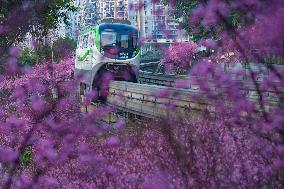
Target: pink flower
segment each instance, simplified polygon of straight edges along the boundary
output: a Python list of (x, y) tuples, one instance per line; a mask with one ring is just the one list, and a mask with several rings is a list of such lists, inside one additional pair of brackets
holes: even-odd
[(115, 136), (112, 136), (108, 138), (105, 140), (105, 146), (108, 147), (115, 147), (119, 146), (120, 142), (120, 141), (119, 137)]
[(35, 110), (37, 112), (43, 111), (45, 107), (45, 102), (41, 97), (35, 96), (33, 97), (32, 97), (31, 101), (33, 110)]
[(160, 171), (158, 171), (154, 173), (154, 174), (146, 176), (144, 181), (142, 185), (142, 189), (171, 189), (170, 184), (168, 179), (169, 175), (164, 172)]
[(18, 156), (18, 152), (17, 152), (12, 149), (11, 148), (0, 145), (0, 162), (5, 163), (10, 163), (15, 160)]
[(10, 56), (17, 57), (15, 58), (19, 57), (20, 53), (21, 50), (19, 48), (15, 47), (11, 47), (9, 50), (9, 51)]

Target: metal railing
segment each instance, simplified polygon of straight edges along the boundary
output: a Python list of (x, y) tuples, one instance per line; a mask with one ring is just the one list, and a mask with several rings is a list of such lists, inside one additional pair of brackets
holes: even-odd
[(161, 62), (159, 61), (155, 61), (153, 62), (149, 62), (141, 63), (140, 65), (140, 69), (143, 68), (155, 66), (159, 64)]

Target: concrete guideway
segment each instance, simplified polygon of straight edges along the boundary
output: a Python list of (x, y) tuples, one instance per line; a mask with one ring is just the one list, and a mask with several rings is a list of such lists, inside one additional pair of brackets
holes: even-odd
[[(207, 99), (197, 83), (192, 83), (193, 76), (155, 74), (145, 71), (140, 70), (138, 80), (139, 84), (135, 83), (120, 81), (112, 81), (109, 88), (109, 95), (107, 99), (106, 105), (118, 110), (113, 112), (103, 120), (108, 120), (108, 122), (115, 122), (117, 112), (143, 117), (153, 118), (157, 118), (172, 115), (176, 115), (181, 116), (191, 111), (200, 111), (206, 109), (214, 113), (214, 108)], [(265, 108), (268, 112), (271, 109), (283, 106), (284, 90), (280, 95), (275, 94), (275, 91), (271, 90), (262, 93), (265, 101)], [(251, 101), (258, 102), (259, 97), (253, 83), (239, 79), (234, 81), (236, 83), (241, 82), (240, 92), (247, 97)], [(149, 62), (141, 64), (139, 68), (145, 68), (154, 66), (160, 63), (158, 62)], [(217, 91), (218, 89), (215, 85), (212, 78), (208, 85), (212, 91)], [(163, 97), (158, 97), (158, 91), (166, 91), (170, 95)], [(182, 80), (183, 85), (177, 87), (177, 82)], [(88, 108), (90, 112), (94, 108), (94, 104)], [(172, 107), (171, 111), (167, 111), (169, 107)], [(228, 104), (228, 102), (223, 102)]]
[[(187, 92), (185, 89), (181, 89), (178, 91), (179, 95), (179, 98), (173, 96), (171, 97), (158, 97), (155, 93), (160, 90), (164, 90), (169, 88), (168, 87), (143, 84), (137, 84), (125, 82), (119, 82), (115, 81), (110, 84), (110, 86), (108, 99), (108, 103), (111, 104), (124, 111), (150, 118), (167, 116), (168, 112), (166, 107), (170, 105), (174, 105), (176, 107), (175, 112), (171, 113), (177, 113), (181, 114), (185, 110), (190, 108), (198, 110), (202, 107), (202, 102), (197, 103), (190, 100), (187, 96)], [(172, 88), (170, 93), (176, 93), (175, 89)], [(193, 93), (195, 92), (191, 91)]]
[[(205, 100), (204, 93), (200, 90), (200, 86), (196, 84), (189, 84), (186, 89), (155, 85), (143, 84), (139, 84), (121, 81), (114, 81), (110, 84), (109, 91), (110, 93), (107, 100), (110, 105), (115, 106), (119, 109), (128, 112), (146, 117), (159, 117), (168, 116), (169, 114), (176, 115), (180, 116), (187, 112), (191, 110), (203, 110), (207, 109), (210, 111), (214, 112), (214, 108), (211, 106), (209, 101)], [(264, 107), (268, 110), (277, 107), (279, 107), (280, 103), (283, 103), (276, 94), (272, 91), (268, 91), (263, 93), (264, 97), (267, 102)], [(257, 102), (259, 97), (252, 83), (247, 83), (242, 90), (244, 95), (251, 101)], [(158, 97), (157, 92), (165, 90), (171, 95), (163, 97)], [(170, 107), (175, 107), (172, 112), (168, 112), (166, 107)], [(210, 86), (214, 88), (214, 85)]]

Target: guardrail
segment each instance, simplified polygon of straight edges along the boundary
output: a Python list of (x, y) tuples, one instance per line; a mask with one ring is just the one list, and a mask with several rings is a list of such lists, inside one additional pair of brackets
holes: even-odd
[(141, 71), (140, 70), (138, 79), (139, 83), (144, 84), (151, 84), (155, 85), (164, 86), (174, 87), (174, 84), (177, 80), (182, 79), (186, 79), (189, 77), (187, 76), (183, 76), (169, 75), (165, 76), (164, 74), (153, 74), (152, 72), (142, 71)]
[[(200, 90), (200, 86), (196, 84), (189, 84), (187, 88), (177, 88), (145, 84), (141, 84), (119, 81), (115, 81), (110, 84), (109, 93), (108, 99), (108, 103), (111, 104), (124, 111), (147, 117), (161, 117), (169, 115), (167, 114), (181, 115), (191, 110), (202, 110), (207, 109), (210, 111), (214, 111), (214, 109), (204, 96), (204, 93)], [(283, 103), (283, 99), (281, 99), (272, 91), (263, 92), (263, 96), (266, 102), (265, 107), (267, 110), (277, 107), (282, 103)], [(247, 98), (251, 101), (258, 101), (259, 96), (251, 84), (247, 84), (244, 88), (240, 89)], [(170, 95), (167, 97), (158, 97), (157, 92), (162, 90), (166, 90)], [(167, 106), (171, 106), (175, 107), (175, 111), (169, 112), (166, 108)], [(214, 84), (210, 87), (214, 88)]]
[(143, 68), (155, 66), (159, 64), (161, 62), (159, 61), (155, 61), (153, 62), (149, 62), (141, 63), (140, 65), (140, 69)]
[[(190, 82), (190, 81), (192, 77), (185, 75), (181, 75), (169, 74), (165, 75), (161, 73), (156, 73), (145, 71), (140, 70), (138, 79), (139, 83), (144, 84), (151, 84), (164, 86), (175, 87), (175, 82), (179, 80), (184, 80)], [(257, 77), (256, 80), (259, 81), (261, 80), (261, 77)], [(236, 81), (245, 81), (242, 79), (236, 79)]]

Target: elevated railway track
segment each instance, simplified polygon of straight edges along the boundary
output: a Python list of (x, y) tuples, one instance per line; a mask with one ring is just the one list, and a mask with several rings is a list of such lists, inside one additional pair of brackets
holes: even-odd
[[(110, 93), (108, 97), (108, 103), (112, 105), (117, 106), (118, 109), (135, 114), (147, 117), (162, 117), (171, 114), (175, 115), (176, 114), (181, 115), (191, 110), (203, 110), (207, 109), (210, 111), (215, 111), (211, 103), (206, 99), (203, 93), (198, 85), (189, 85), (187, 89), (182, 88), (178, 88), (145, 84), (139, 84), (117, 81), (113, 81), (110, 85), (109, 91)], [(263, 94), (264, 98), (267, 102), (265, 106), (266, 109), (271, 109), (280, 106), (280, 103), (283, 103), (279, 97), (272, 91), (268, 91)], [(241, 89), (244, 95), (251, 101), (257, 102), (259, 97), (256, 91), (252, 85), (247, 84), (245, 88)], [(169, 95), (162, 97), (156, 94), (160, 91), (166, 91)], [(167, 107), (174, 107), (174, 111), (171, 112), (167, 111)]]
[[(109, 95), (107, 99), (107, 105), (115, 108), (119, 111), (135, 115), (136, 116), (151, 118), (160, 118), (165, 116), (174, 115), (181, 116), (191, 111), (197, 111), (206, 110), (214, 112), (214, 108), (210, 102), (205, 97), (205, 95), (198, 84), (191, 82), (192, 77), (187, 76), (183, 76), (155, 74), (149, 72), (141, 71), (138, 79), (139, 83), (135, 83), (120, 81), (112, 81), (109, 87)], [(272, 91), (266, 91), (262, 93), (265, 101), (265, 109), (269, 110), (283, 105), (284, 91), (279, 95)], [(251, 101), (258, 102), (259, 97), (254, 85), (252, 82), (236, 81), (234, 82), (242, 82), (242, 88), (239, 88), (244, 96)], [(180, 88), (176, 87), (176, 80), (182, 80), (187, 84)], [(142, 67), (152, 66), (158, 64), (158, 62), (152, 62), (143, 64)], [(168, 95), (162, 97), (158, 95), (159, 91), (167, 91)], [(212, 83), (209, 87), (213, 90), (218, 90)], [(172, 111), (167, 111), (168, 107), (173, 107)]]
[[(156, 118), (160, 118), (168, 116), (180, 116), (186, 115), (191, 112), (201, 111), (206, 110), (210, 112), (215, 112), (214, 107), (206, 98), (198, 85), (191, 85), (187, 88), (177, 88), (164, 86), (160, 86), (148, 84), (142, 84), (120, 81), (114, 81), (110, 83), (109, 91), (109, 95), (107, 99), (107, 105), (112, 107), (116, 110), (104, 120), (114, 123), (118, 115), (126, 117), (130, 115), (135, 117)], [(268, 91), (263, 94), (265, 101), (266, 99), (265, 109), (269, 110), (283, 105), (283, 99), (281, 99), (272, 91)], [(259, 97), (252, 85), (247, 85), (246, 88), (241, 89), (244, 95), (251, 101), (258, 102)], [(162, 97), (156, 94), (160, 91), (167, 91), (168, 95)], [(168, 111), (170, 107), (172, 111)]]

